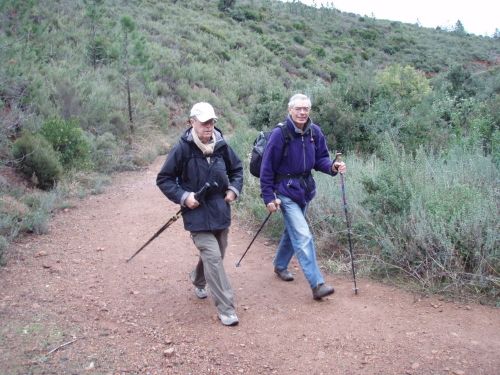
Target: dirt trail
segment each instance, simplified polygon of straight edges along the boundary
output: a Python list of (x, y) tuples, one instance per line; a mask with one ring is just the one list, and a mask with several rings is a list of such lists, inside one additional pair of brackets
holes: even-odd
[(159, 158), (150, 168), (140, 171), (118, 175), (106, 193), (76, 202), (76, 206), (58, 214), (51, 223), (49, 235), (26, 237), (12, 247), (7, 266), (0, 270), (0, 374), (354, 374), (500, 374), (500, 310), (488, 307), (444, 302), (435, 298), (417, 299), (407, 293), (367, 280), (359, 279), (360, 295), (354, 296), (349, 275), (326, 275), (326, 280), (336, 286), (336, 293), (322, 302), (315, 302), (304, 278), (295, 261), (292, 268), (296, 277), (295, 282), (285, 283), (277, 279), (272, 272), (273, 248), (265, 245), (264, 239), (258, 239), (238, 269), (234, 266), (251, 239), (252, 233), (234, 223), (230, 235), (230, 244), (225, 264), (237, 298), (238, 327), (224, 327), (219, 323), (211, 299), (197, 300), (187, 276), (197, 260), (197, 253), (180, 219), (128, 264), (124, 261), (178, 210), (155, 187), (155, 178), (164, 158)]

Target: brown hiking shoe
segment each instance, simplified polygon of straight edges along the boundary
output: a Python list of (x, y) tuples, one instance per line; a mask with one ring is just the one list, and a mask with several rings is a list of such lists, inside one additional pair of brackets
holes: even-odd
[(316, 300), (320, 300), (324, 297), (325, 297), (334, 293), (334, 289), (332, 286), (324, 284), (319, 284), (317, 287), (312, 289), (313, 294), (313, 298)]

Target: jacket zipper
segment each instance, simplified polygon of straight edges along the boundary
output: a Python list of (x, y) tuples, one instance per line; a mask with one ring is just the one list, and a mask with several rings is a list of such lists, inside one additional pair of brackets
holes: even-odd
[(302, 133), (301, 139), (302, 137), (303, 154), (303, 173), (307, 172), (306, 171), (306, 152), (304, 139), (304, 135)]

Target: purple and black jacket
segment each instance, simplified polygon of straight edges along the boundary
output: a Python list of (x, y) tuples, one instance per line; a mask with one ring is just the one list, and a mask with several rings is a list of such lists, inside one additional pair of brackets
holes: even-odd
[(275, 199), (275, 193), (287, 196), (299, 205), (303, 207), (314, 198), (316, 191), (315, 182), (311, 173), (312, 169), (331, 175), (336, 175), (331, 169), (334, 161), (330, 158), (326, 143), (326, 139), (319, 126), (315, 124), (309, 118), (301, 135), (289, 115), (284, 123), (287, 128), (290, 139), (285, 151), (286, 142), (283, 133), (279, 128), (275, 128), (270, 135), (263, 157), (260, 174), (261, 195), (266, 205)]

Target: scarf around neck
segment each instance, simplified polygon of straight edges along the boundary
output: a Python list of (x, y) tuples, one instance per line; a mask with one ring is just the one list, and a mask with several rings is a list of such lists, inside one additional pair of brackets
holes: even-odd
[(213, 153), (215, 145), (215, 137), (213, 132), (211, 138), (211, 139), (208, 143), (204, 144), (199, 138), (196, 133), (196, 132), (193, 127), (193, 129), (191, 129), (191, 133), (194, 142), (197, 146), (202, 152), (204, 156), (209, 156)]

